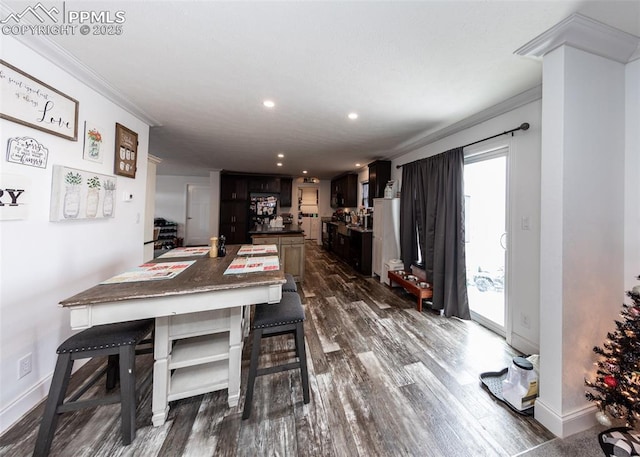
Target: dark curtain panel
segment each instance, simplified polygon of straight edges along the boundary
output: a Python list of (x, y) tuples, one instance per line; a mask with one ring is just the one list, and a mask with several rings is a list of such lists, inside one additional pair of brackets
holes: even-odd
[(413, 163), (402, 166), (402, 187), (400, 197), (400, 239), (401, 257), (404, 263), (404, 267), (405, 271), (410, 271), (411, 264), (417, 260), (417, 250), (418, 242), (416, 234), (416, 224), (418, 220), (416, 204), (416, 193), (419, 183), (419, 172), (418, 167)]
[[(404, 255), (415, 251), (419, 238), (427, 280), (433, 287), (433, 308), (442, 310), (447, 317), (455, 316), (465, 319), (470, 318), (466, 285), (466, 272), (464, 232), (463, 148), (457, 148), (404, 166), (401, 199), (401, 241), (403, 260), (407, 268), (415, 257)], [(412, 199), (414, 209), (405, 213)], [(413, 227), (413, 241), (409, 240), (411, 223)], [(410, 180), (405, 182), (405, 175)]]

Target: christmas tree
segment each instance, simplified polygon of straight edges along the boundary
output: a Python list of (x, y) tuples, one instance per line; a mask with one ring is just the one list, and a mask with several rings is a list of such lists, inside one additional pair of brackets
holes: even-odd
[(622, 419), (626, 421), (628, 427), (633, 427), (640, 416), (640, 286), (636, 286), (626, 294), (634, 302), (630, 305), (624, 304), (620, 321), (615, 320), (616, 330), (607, 334), (607, 341), (601, 346), (594, 346), (593, 351), (600, 356), (600, 360), (596, 363), (597, 369), (596, 377), (594, 381), (585, 380), (586, 385), (593, 391), (586, 392), (586, 398), (590, 401), (596, 402), (599, 409), (597, 416), (599, 421), (606, 425), (610, 425), (609, 418)]

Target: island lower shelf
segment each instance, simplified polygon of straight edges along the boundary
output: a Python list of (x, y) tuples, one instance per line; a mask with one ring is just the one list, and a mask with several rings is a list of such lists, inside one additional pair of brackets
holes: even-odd
[(229, 331), (215, 334), (182, 339), (177, 341), (174, 346), (171, 355), (171, 360), (168, 367), (173, 370), (190, 366), (215, 362), (222, 360), (228, 360), (229, 356)]
[(248, 307), (234, 309), (220, 309), (156, 319), (156, 333), (161, 332), (168, 336), (168, 348), (166, 370), (155, 373), (159, 376), (166, 376), (167, 388), (166, 398), (168, 402), (219, 390), (228, 389), (230, 384), (230, 374), (236, 369), (232, 367), (232, 352), (241, 354), (247, 324), (246, 315)]
[(192, 366), (175, 370), (171, 377), (170, 388), (168, 397), (168, 401), (172, 401), (203, 394), (209, 392), (225, 389), (228, 387), (229, 378), (228, 359)]

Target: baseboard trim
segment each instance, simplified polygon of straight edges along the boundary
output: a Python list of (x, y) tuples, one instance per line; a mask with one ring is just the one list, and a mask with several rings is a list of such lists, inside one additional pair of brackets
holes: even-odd
[(561, 438), (563, 438), (588, 429), (593, 427), (598, 424), (595, 415), (597, 408), (595, 405), (588, 405), (575, 411), (563, 416), (559, 416), (550, 408), (545, 404), (543, 399), (538, 398), (535, 403), (535, 419), (539, 422), (555, 435)]
[(53, 374), (52, 373), (33, 386), (1, 411), (0, 412), (0, 434), (2, 434), (18, 422), (23, 417), (33, 410), (48, 394)]
[[(0, 436), (4, 433), (40, 404), (40, 403), (48, 394), (53, 375), (52, 371), (48, 376), (39, 381), (15, 400), (0, 411)], [(91, 359), (82, 359), (75, 361), (72, 372), (73, 374)]]
[(539, 354), (539, 345), (517, 334), (512, 332), (510, 340), (508, 342), (511, 346), (524, 354)]

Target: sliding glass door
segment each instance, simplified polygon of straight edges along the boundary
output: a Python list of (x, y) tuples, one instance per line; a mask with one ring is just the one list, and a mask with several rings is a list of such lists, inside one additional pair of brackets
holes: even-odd
[(504, 336), (505, 316), (505, 279), (506, 237), (506, 188), (507, 165), (506, 148), (500, 150), (471, 156), (465, 159), (464, 176), (465, 204), (465, 229), (467, 280), (467, 288), (472, 319)]

